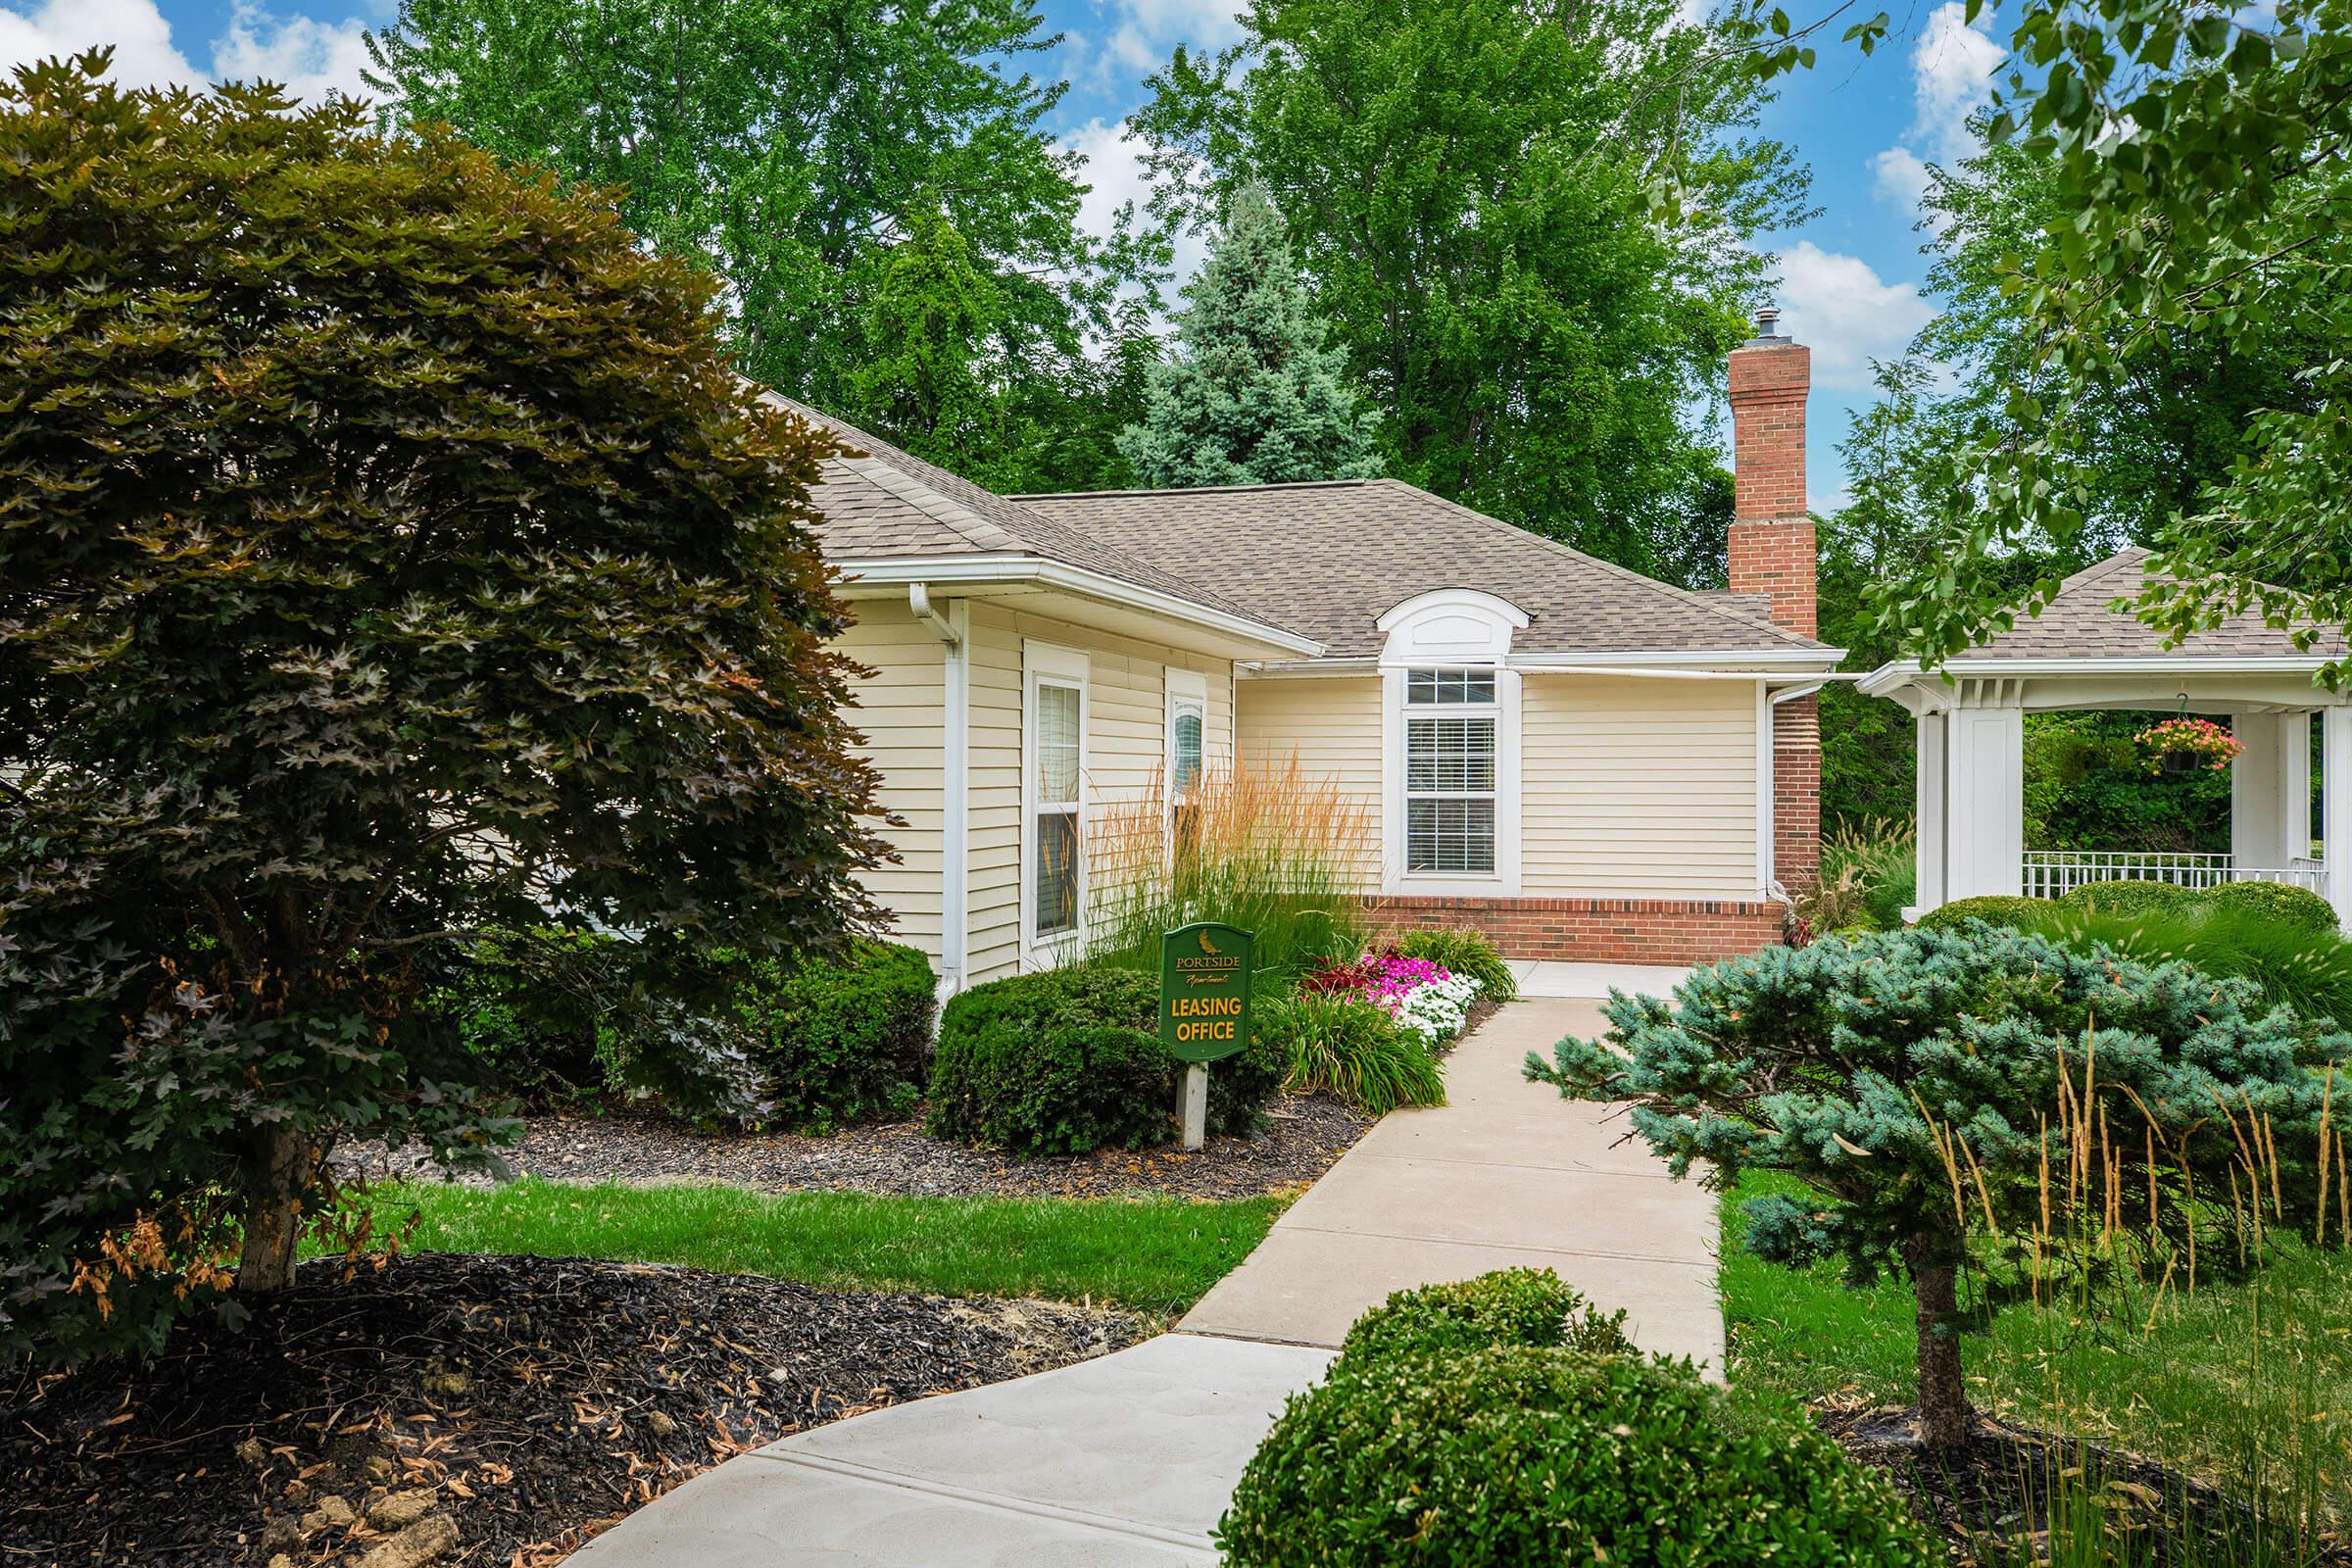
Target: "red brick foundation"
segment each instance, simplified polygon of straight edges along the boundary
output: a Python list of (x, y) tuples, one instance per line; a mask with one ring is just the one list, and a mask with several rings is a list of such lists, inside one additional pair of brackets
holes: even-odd
[(1508, 957), (1580, 961), (1684, 964), (1753, 953), (1783, 941), (1785, 913), (1779, 904), (1731, 901), (1541, 898), (1505, 899), (1425, 898), (1375, 900), (1368, 911), (1377, 924), (1392, 930), (1470, 927), (1486, 932)]

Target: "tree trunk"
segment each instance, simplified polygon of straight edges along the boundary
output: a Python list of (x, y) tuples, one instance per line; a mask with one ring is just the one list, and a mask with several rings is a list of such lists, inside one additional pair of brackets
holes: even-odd
[(270, 1294), (287, 1289), (294, 1279), (302, 1201), (317, 1172), (320, 1152), (307, 1138), (287, 1129), (272, 1128), (260, 1135), (247, 1173), (248, 1197), (242, 1251), (235, 1282), (236, 1293), (246, 1296)]
[(1977, 1415), (1965, 1391), (1960, 1352), (1960, 1325), (1957, 1292), (1958, 1261), (1952, 1245), (1929, 1240), (1906, 1249), (1915, 1291), (1921, 1442), (1929, 1448), (1950, 1449), (1964, 1445), (1976, 1429)]

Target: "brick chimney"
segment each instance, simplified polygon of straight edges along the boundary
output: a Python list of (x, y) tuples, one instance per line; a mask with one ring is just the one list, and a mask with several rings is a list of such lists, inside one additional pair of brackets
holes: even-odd
[(1734, 593), (1769, 593), (1774, 622), (1810, 637), (1817, 632), (1816, 544), (1814, 527), (1806, 509), (1805, 410), (1809, 391), (1810, 351), (1779, 332), (1778, 310), (1768, 306), (1756, 312), (1757, 335), (1732, 352), (1729, 359), (1729, 393), (1735, 428), (1735, 516), (1729, 532), (1729, 587)]
[[(1780, 333), (1777, 308), (1758, 310), (1756, 336), (1733, 351), (1729, 359), (1729, 392), (1735, 427), (1735, 513), (1728, 539), (1728, 583), (1733, 592), (1769, 594), (1772, 621), (1810, 638), (1818, 633), (1816, 530), (1806, 509), (1805, 416), (1810, 377), (1810, 350)], [(1792, 895), (1814, 887), (1819, 881), (1821, 761), (1818, 698), (1809, 696), (1773, 705), (1774, 880)]]

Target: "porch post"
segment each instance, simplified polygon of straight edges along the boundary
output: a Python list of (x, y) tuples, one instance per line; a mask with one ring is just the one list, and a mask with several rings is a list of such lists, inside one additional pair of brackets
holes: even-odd
[(1947, 901), (1989, 895), (2019, 896), (2023, 891), (2023, 707), (1996, 680), (1989, 691), (1967, 691), (1948, 716), (1946, 728), (1946, 874), (1943, 892)]
[(2281, 806), (2280, 846), (2287, 858), (2279, 863), (2289, 865), (2312, 858), (2314, 854), (2312, 834), (2311, 711), (2297, 710), (2279, 714), (2280, 795)]
[(2230, 849), (2236, 868), (2287, 866), (2284, 825), (2286, 810), (2283, 771), (2282, 715), (2265, 710), (2232, 714), (2233, 733), (2244, 749), (2230, 767)]
[(1915, 856), (1915, 908), (1922, 914), (1944, 904), (1946, 838), (1946, 717), (1941, 711), (1922, 711), (1916, 717)]
[(2352, 926), (2352, 707), (2330, 706), (2322, 710), (2322, 858), (2328, 872), (2328, 895), (2337, 913), (2339, 925)]

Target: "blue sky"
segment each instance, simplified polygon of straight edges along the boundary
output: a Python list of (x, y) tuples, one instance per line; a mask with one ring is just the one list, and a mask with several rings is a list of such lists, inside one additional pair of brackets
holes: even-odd
[[(1926, 164), (1955, 156), (1968, 111), (1980, 102), (2002, 56), (1988, 19), (1970, 28), (1956, 0), (1893, 11), (1896, 34), (1870, 60), (1834, 41), (1824, 44), (1815, 70), (1786, 78), (1763, 128), (1789, 143), (1811, 170), (1818, 219), (1770, 240), (1780, 259), (1786, 327), (1814, 349), (1815, 395), (1810, 410), (1810, 490), (1817, 509), (1835, 510), (1843, 486), (1835, 449), (1853, 409), (1868, 403), (1869, 359), (1893, 357), (1934, 312), (1919, 286), (1925, 269), (1915, 225)], [(123, 79), (188, 81), (259, 74), (286, 80), (301, 94), (359, 86), (364, 29), (388, 19), (389, 0), (0, 0), (0, 57), (11, 62), (108, 41), (116, 46)], [(1141, 81), (1179, 42), (1207, 47), (1233, 41), (1235, 0), (1041, 0), (1049, 28), (1064, 35), (1051, 65), (1072, 82), (1054, 129), (1090, 159), (1089, 218), (1099, 223), (1141, 185), (1120, 122), (1141, 97)]]

